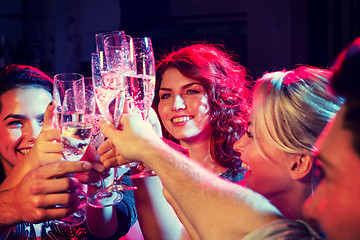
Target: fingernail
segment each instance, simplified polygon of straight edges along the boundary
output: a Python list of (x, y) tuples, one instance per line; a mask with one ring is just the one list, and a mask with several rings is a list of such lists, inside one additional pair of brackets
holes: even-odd
[(93, 167), (92, 166), (89, 162), (84, 161), (82, 164), (82, 165), (85, 170), (89, 170)]
[(105, 126), (106, 122), (104, 120), (100, 120), (98, 123), (98, 127), (101, 128)]

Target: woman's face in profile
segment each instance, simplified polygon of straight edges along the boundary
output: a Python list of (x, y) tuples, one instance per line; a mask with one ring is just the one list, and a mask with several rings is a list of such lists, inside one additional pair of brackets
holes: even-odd
[(47, 106), (52, 99), (52, 97), (50, 93), (42, 88), (34, 87), (28, 87), (26, 88), (19, 88), (10, 90), (4, 93), (0, 98), (1, 107), (0, 118), (0, 153), (2, 154), (5, 168), (5, 170), (9, 170), (19, 162), (31, 149), (42, 128), (43, 122), (43, 117)]
[(253, 115), (251, 115), (249, 119), (248, 127), (245, 134), (238, 140), (234, 143), (234, 150), (240, 152), (244, 167), (248, 169), (248, 171), (245, 175), (246, 186), (268, 198), (283, 191), (291, 186), (291, 180), (288, 172), (291, 155), (277, 148), (274, 143), (270, 142), (264, 135), (261, 129), (257, 129), (255, 137), (255, 131)]
[(209, 110), (210, 110), (207, 93), (199, 81), (184, 76), (175, 68), (170, 68), (163, 73), (159, 94), (160, 101), (159, 102), (158, 109), (161, 120), (168, 132), (178, 140), (192, 141), (196, 141), (199, 139), (206, 139), (210, 136), (212, 129), (210, 122)]

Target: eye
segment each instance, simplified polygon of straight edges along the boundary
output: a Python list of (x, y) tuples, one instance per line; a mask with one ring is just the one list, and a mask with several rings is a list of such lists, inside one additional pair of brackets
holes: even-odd
[(45, 119), (42, 118), (38, 119), (38, 122), (39, 126), (43, 126), (44, 124), (44, 120)]
[(254, 138), (251, 132), (247, 129), (245, 132), (246, 133), (248, 138)]
[(7, 126), (8, 126), (12, 128), (20, 128), (24, 125), (23, 124), (21, 121), (17, 120), (16, 121), (12, 121), (7, 124)]
[(250, 129), (251, 127), (251, 123), (247, 123), (249, 124), (246, 126), (245, 132), (248, 138), (249, 138), (253, 139), (254, 137), (252, 133), (251, 134), (251, 129)]
[(191, 89), (189, 89), (188, 91), (187, 89), (186, 95), (189, 95), (201, 93), (199, 91)]
[(171, 95), (167, 93), (163, 94), (161, 94), (160, 97), (160, 99), (168, 99)]

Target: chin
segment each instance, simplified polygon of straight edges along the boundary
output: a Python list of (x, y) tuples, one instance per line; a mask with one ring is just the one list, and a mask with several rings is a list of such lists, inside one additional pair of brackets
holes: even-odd
[(13, 162), (15, 162), (15, 165), (21, 161), (21, 160), (25, 158), (26, 154), (25, 154), (18, 152), (17, 151), (15, 158)]

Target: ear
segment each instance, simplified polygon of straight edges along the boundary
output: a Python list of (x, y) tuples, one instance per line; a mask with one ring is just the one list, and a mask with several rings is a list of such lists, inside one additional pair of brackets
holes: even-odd
[(290, 173), (290, 177), (295, 180), (299, 180), (304, 178), (307, 176), (308, 176), (312, 169), (313, 163), (313, 157), (310, 155), (301, 154), (297, 154), (291, 159), (291, 163), (290, 168), (291, 166)]

